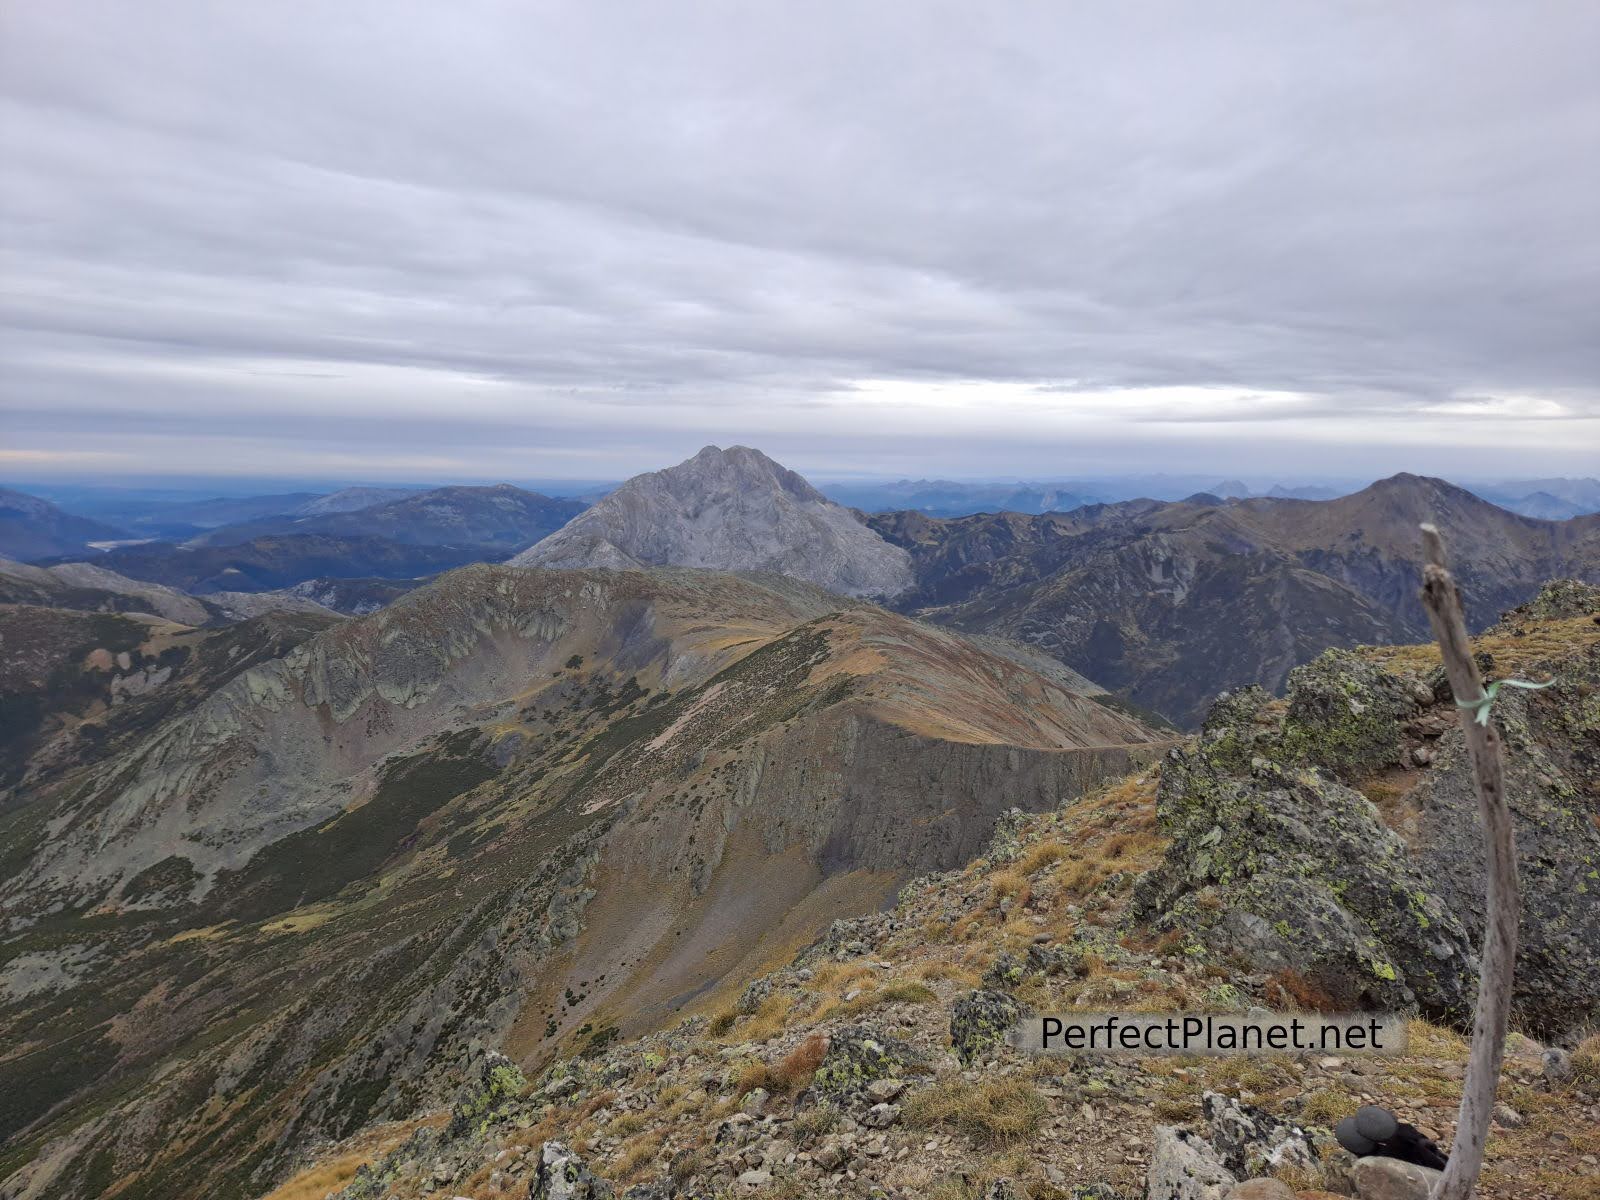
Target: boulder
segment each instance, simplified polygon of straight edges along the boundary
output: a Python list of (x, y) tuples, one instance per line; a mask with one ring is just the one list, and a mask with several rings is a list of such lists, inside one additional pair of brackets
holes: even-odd
[(529, 1200), (609, 1200), (615, 1195), (612, 1186), (594, 1175), (580, 1158), (562, 1142), (551, 1141), (543, 1144), (540, 1150), (537, 1171), (529, 1189)]
[(1431, 1018), (1459, 1022), (1470, 1014), (1477, 984), (1477, 962), (1471, 939), (1453, 911), (1429, 890), (1433, 881), (1412, 863), (1405, 843), (1379, 821), (1377, 810), (1364, 796), (1311, 769), (1287, 767), (1261, 753), (1272, 749), (1272, 737), (1245, 700), (1235, 696), (1215, 707), (1197, 741), (1170, 753), (1162, 772), (1156, 808), (1162, 831), (1172, 839), (1160, 865), (1139, 880), (1134, 892), (1135, 913), (1160, 929), (1182, 931), (1217, 953), (1241, 955), (1255, 972), (1293, 971), (1341, 1010), (1395, 1011), (1418, 1007)]
[(1146, 1200), (1224, 1200), (1239, 1181), (1223, 1164), (1215, 1149), (1202, 1138), (1184, 1129), (1166, 1125), (1157, 1125), (1146, 1180)]
[(1308, 1132), (1257, 1107), (1211, 1091), (1202, 1094), (1202, 1109), (1210, 1129), (1210, 1139), (1225, 1166), (1240, 1177), (1263, 1174), (1277, 1167), (1315, 1168), (1319, 1158), (1313, 1137)]
[(1442, 1172), (1392, 1158), (1372, 1156), (1358, 1159), (1353, 1172), (1356, 1193), (1360, 1200), (1427, 1200), (1435, 1182), (1441, 1177)]
[(1290, 673), (1287, 683), (1288, 704), (1280, 735), (1280, 760), (1310, 765), (1344, 782), (1401, 761), (1404, 753), (1402, 726), (1418, 705), (1405, 682), (1356, 655), (1344, 650), (1330, 650)]
[(813, 1078), (813, 1088), (823, 1098), (841, 1103), (863, 1096), (868, 1085), (876, 1081), (900, 1078), (920, 1066), (919, 1055), (908, 1043), (887, 1036), (867, 1026), (854, 1026), (839, 1030), (830, 1037), (828, 1050)]
[(951, 1008), (950, 1027), (951, 1040), (958, 1058), (964, 1066), (969, 1066), (987, 1051), (1005, 1043), (1007, 1033), (1022, 1015), (1021, 1005), (1007, 993), (991, 990), (976, 990), (956, 1002)]
[(475, 1083), (464, 1089), (453, 1106), (448, 1131), (450, 1139), (458, 1139), (480, 1131), (504, 1115), (505, 1109), (526, 1090), (527, 1082), (521, 1072), (509, 1058), (497, 1052), (480, 1049), (475, 1050), (478, 1057)]
[(899, 1106), (886, 1103), (879, 1103), (872, 1106), (860, 1119), (860, 1124), (866, 1128), (875, 1129), (881, 1129), (890, 1127), (898, 1121), (901, 1111)]

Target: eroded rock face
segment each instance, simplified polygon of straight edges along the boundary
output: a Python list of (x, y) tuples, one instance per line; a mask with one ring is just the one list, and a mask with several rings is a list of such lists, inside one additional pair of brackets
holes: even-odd
[(807, 580), (844, 595), (892, 596), (906, 589), (913, 581), (909, 554), (863, 524), (850, 511), (830, 501), (798, 475), (751, 448), (709, 446), (679, 466), (634, 477), (563, 528), (512, 559), (511, 565), (624, 569), (670, 565), (737, 571), (773, 571)]
[(1202, 1095), (1202, 1109), (1211, 1130), (1211, 1141), (1229, 1170), (1242, 1177), (1264, 1174), (1279, 1167), (1312, 1168), (1319, 1158), (1313, 1138), (1304, 1130), (1274, 1116), (1263, 1109), (1209, 1090)]
[[(1171, 755), (1163, 768), (1158, 815), (1174, 841), (1163, 865), (1139, 886), (1141, 910), (1218, 948), (1240, 951), (1261, 971), (1295, 971), (1338, 1003), (1369, 1007), (1419, 1006), (1430, 1015), (1457, 1021), (1470, 1013), (1483, 928), (1484, 848), (1471, 766), (1454, 701), (1438, 669), (1395, 673), (1358, 654), (1331, 652), (1293, 673), (1282, 713), (1259, 688), (1220, 697), (1195, 744)], [(1517, 1020), (1539, 1033), (1554, 1034), (1600, 1019), (1593, 979), (1600, 977), (1600, 830), (1595, 798), (1600, 790), (1600, 647), (1551, 622), (1582, 623), (1600, 600), (1600, 588), (1559, 580), (1491, 631), (1518, 661), (1504, 666), (1480, 648), (1478, 665), (1488, 680), (1518, 673), (1554, 683), (1543, 691), (1501, 690), (1492, 717), (1503, 733), (1508, 800), (1514, 816), (1522, 901), (1515, 999)], [(1389, 818), (1407, 834), (1403, 841), (1365, 798), (1338, 781), (1414, 780), (1410, 792), (1390, 802)]]

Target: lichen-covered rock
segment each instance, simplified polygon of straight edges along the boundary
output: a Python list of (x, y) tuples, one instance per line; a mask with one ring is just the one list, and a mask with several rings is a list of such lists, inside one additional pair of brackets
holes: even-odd
[(1021, 852), (1020, 833), (1027, 819), (1027, 815), (1021, 808), (1013, 807), (1002, 812), (996, 820), (985, 856), (995, 863), (1011, 862)]
[(1416, 700), (1402, 681), (1349, 651), (1331, 650), (1290, 673), (1287, 690), (1288, 706), (1281, 730), (1281, 761), (1304, 763), (1345, 781), (1400, 760), (1403, 748), (1402, 725), (1415, 709)]
[(951, 1009), (950, 1030), (953, 1047), (962, 1065), (970, 1065), (991, 1049), (1003, 1044), (1010, 1029), (1022, 1015), (1021, 1005), (1007, 993), (991, 990), (976, 990), (956, 1002)]
[(1025, 965), (1028, 972), (1047, 977), (1052, 977), (1076, 972), (1067, 954), (1058, 948), (1047, 944), (1035, 943), (1028, 948), (1025, 960)]
[(1226, 1167), (1239, 1177), (1261, 1175), (1280, 1167), (1313, 1168), (1319, 1158), (1314, 1139), (1308, 1132), (1257, 1107), (1212, 1091), (1205, 1091), (1202, 1097), (1202, 1110), (1208, 1123), (1211, 1141)]
[(1537, 596), (1532, 600), (1504, 614), (1501, 624), (1510, 624), (1522, 619), (1558, 619), (1600, 614), (1600, 586), (1569, 578), (1552, 580), (1544, 584)]
[(1147, 1200), (1224, 1200), (1238, 1180), (1223, 1164), (1215, 1149), (1201, 1137), (1189, 1131), (1169, 1125), (1157, 1125), (1155, 1130), (1146, 1179)]
[(876, 1081), (902, 1077), (920, 1066), (916, 1051), (907, 1043), (884, 1035), (869, 1027), (853, 1026), (838, 1031), (830, 1037), (828, 1050), (813, 1078), (813, 1087), (820, 1096), (840, 1104), (865, 1096), (868, 1085)]
[(1470, 940), (1457, 916), (1428, 890), (1428, 881), (1410, 861), (1404, 843), (1379, 821), (1376, 809), (1361, 795), (1307, 768), (1285, 768), (1258, 755), (1239, 768), (1238, 738), (1204, 738), (1169, 757), (1158, 792), (1158, 821), (1172, 839), (1161, 864), (1136, 884), (1134, 909), (1161, 929), (1182, 930), (1213, 951), (1239, 954), (1258, 972), (1293, 971), (1341, 1007), (1364, 1010), (1421, 1009), (1431, 1017), (1458, 1021), (1470, 1012), (1478, 967)]
[(527, 1087), (527, 1082), (520, 1070), (504, 1054), (477, 1048), (482, 1060), (477, 1064), (477, 1083), (465, 1090), (453, 1107), (448, 1132), (449, 1138), (458, 1139), (481, 1131), (499, 1117), (510, 1104), (521, 1096)]
[(543, 1144), (540, 1151), (537, 1171), (529, 1190), (529, 1200), (609, 1200), (615, 1193), (611, 1185), (593, 1174), (580, 1157), (561, 1142), (551, 1141)]
[(985, 973), (982, 980), (985, 986), (992, 989), (1013, 988), (1023, 981), (1027, 973), (1027, 968), (1023, 960), (1010, 952), (1002, 952)]
[[(1512, 812), (1517, 851), (1521, 907), (1513, 1005), (1518, 1023), (1548, 1036), (1600, 1021), (1600, 902), (1600, 829), (1594, 821), (1600, 778), (1600, 646), (1562, 658), (1551, 688), (1537, 692), (1503, 689), (1496, 698), (1492, 717), (1504, 734), (1507, 798)], [(1484, 932), (1484, 847), (1473, 776), (1461, 729), (1454, 728), (1439, 743), (1434, 765), (1413, 796), (1420, 813), (1415, 858), (1432, 891), (1457, 915), (1476, 944)]]
[(742, 1015), (750, 1015), (755, 1013), (774, 990), (774, 979), (770, 976), (761, 976), (749, 983), (741, 992), (735, 1006), (738, 1013)]

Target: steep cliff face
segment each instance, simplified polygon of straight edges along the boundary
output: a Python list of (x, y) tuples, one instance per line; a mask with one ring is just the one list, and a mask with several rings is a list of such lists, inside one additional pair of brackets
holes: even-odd
[(841, 595), (890, 596), (904, 590), (911, 582), (910, 557), (859, 521), (850, 511), (830, 501), (798, 475), (749, 447), (707, 447), (685, 462), (671, 468), (634, 477), (563, 528), (511, 560), (521, 566), (622, 568), (673, 565), (733, 571), (773, 571), (804, 579)]
[[(0, 1119), (25, 1195), (92, 1196), (100, 1179), (133, 1175), (153, 1194), (257, 1195), (309, 1145), (449, 1097), (478, 1043), (504, 1047), (525, 1062), (659, 1022), (748, 974), (837, 916), (877, 908), (912, 871), (957, 865), (977, 848), (1004, 807), (1048, 808), (1149, 754), (1157, 741), (1145, 727), (1072, 686), (962, 638), (780, 576), (736, 577), (705, 572), (534, 571), (482, 566), (456, 572), (368, 617), (345, 622), (230, 680), (115, 759), (65, 775), (19, 811), (1, 890), (11, 933), (0, 969), (0, 1036), (21, 1049), (0, 1064)], [(111, 1106), (92, 1103), (109, 1086), (130, 1097)]]

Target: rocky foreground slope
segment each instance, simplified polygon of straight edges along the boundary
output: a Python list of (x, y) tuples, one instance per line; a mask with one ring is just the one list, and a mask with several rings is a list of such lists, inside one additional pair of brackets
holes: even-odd
[[(446, 576), (367, 617), (338, 623), (204, 689), (107, 756), (64, 762), (0, 813), (0, 1178), (0, 1197), (258, 1197), (316, 1146), (448, 1101), (487, 1045), (534, 1065), (573, 1045), (595, 1050), (663, 1024), (790, 954), (838, 915), (878, 909), (913, 872), (956, 867), (976, 854), (1004, 809), (1048, 810), (1155, 755), (1163, 743), (1142, 724), (1086, 694), (1069, 672), (1040, 673), (1019, 657), (780, 576), (539, 570), (476, 566)], [(74, 713), (79, 738), (117, 714)]]
[[(328, 1147), (272, 1200), (399, 1198), (893, 1197), (903, 1200), (1290, 1200), (1359, 1195), (1367, 1200), (1424, 1200), (1430, 1177), (1391, 1159), (1352, 1159), (1330, 1136), (1335, 1123), (1363, 1103), (1386, 1105), (1448, 1147), (1461, 1085), (1480, 916), (1465, 756), (1456, 715), (1427, 646), (1332, 654), (1296, 672), (1282, 702), (1253, 691), (1220, 702), (1203, 732), (1158, 765), (1041, 815), (1012, 814), (973, 863), (913, 881), (889, 912), (843, 923), (734, 995), (708, 998), (689, 1019), (636, 1040), (566, 1042), (567, 1056), (534, 1071), (487, 1053), (452, 1108)], [(1500, 1200), (1585, 1200), (1600, 1191), (1600, 1016), (1592, 982), (1600, 973), (1594, 898), (1600, 811), (1600, 590), (1555, 584), (1479, 641), (1489, 674), (1558, 679), (1548, 691), (1501, 696), (1525, 889), (1516, 1022), (1479, 1195)], [(1024, 1059), (1002, 1041), (1020, 1011), (1292, 1011), (1400, 1008), (1416, 1013), (1405, 1055)]]

